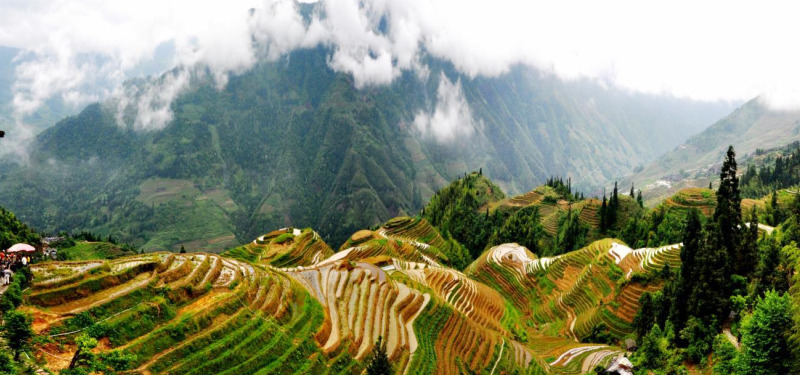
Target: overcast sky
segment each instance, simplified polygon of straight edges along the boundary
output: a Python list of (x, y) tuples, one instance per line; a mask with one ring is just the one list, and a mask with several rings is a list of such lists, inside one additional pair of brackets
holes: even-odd
[[(303, 22), (295, 2), (278, 0), (205, 1), (165, 0), (110, 1), (104, 0), (3, 0), (0, 4), (0, 45), (24, 49), (28, 60), (19, 66), (16, 76), (14, 109), (23, 114), (34, 110), (47, 98), (57, 94), (77, 104), (107, 98), (120, 83), (134, 74), (142, 63), (152, 59), (158, 45), (175, 45), (171, 64), (208, 67), (219, 86), (224, 87), (229, 74), (248, 70), (259, 58), (276, 59), (295, 49), (327, 44), (333, 50), (329, 68), (352, 74), (358, 87), (389, 84), (404, 70), (416, 71), (425, 78), (426, 68), (418, 59), (423, 50), (449, 61), (468, 76), (504, 74), (513, 64), (527, 64), (569, 79), (577, 77), (597, 78), (631, 90), (707, 100), (745, 100), (766, 93), (771, 103), (784, 107), (800, 104), (800, 64), (798, 8), (791, 2), (753, 1), (551, 1), (545, 2), (500, 0), (484, 1), (444, 0), (325, 0), (310, 25)], [(174, 90), (156, 90), (142, 95), (154, 109), (168, 104), (186, 83), (185, 77), (178, 75), (169, 82)], [(388, 22), (386, 35), (377, 30), (382, 18)], [(90, 90), (99, 86), (110, 88), (104, 91)], [(250, 8), (258, 9), (252, 17), (247, 14)]]

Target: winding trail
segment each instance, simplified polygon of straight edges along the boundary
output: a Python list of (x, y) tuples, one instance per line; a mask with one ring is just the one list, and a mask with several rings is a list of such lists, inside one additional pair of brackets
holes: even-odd
[(723, 332), (726, 337), (734, 346), (738, 351), (740, 349), (740, 345), (737, 338), (733, 335), (729, 328), (725, 328), (724, 327)]
[(493, 375), (498, 364), (502, 357), (504, 348), (505, 346), (505, 340), (503, 337), (501, 348), (496, 361), (491, 371), (490, 375)]

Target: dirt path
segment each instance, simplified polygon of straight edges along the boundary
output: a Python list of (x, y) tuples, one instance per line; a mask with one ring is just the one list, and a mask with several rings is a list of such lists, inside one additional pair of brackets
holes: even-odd
[(732, 334), (729, 328), (725, 328), (724, 327), (723, 332), (726, 337), (734, 346), (738, 351), (740, 349), (740, 345), (737, 338)]
[(501, 359), (503, 354), (503, 352), (505, 345), (505, 341), (506, 340), (502, 339), (502, 343), (500, 351), (492, 369), (490, 375), (493, 375), (497, 366)]

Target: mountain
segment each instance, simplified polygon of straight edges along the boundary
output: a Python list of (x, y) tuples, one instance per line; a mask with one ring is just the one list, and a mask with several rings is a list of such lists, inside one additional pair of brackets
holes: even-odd
[(623, 179), (623, 187), (632, 181), (644, 189), (644, 196), (649, 203), (657, 202), (685, 187), (707, 187), (709, 182), (717, 179), (722, 158), (729, 145), (733, 145), (742, 165), (746, 165), (747, 161), (755, 155), (757, 150), (765, 150), (783, 146), (800, 139), (800, 111), (782, 111), (770, 109), (760, 97), (749, 101), (689, 140), (663, 155), (648, 165), (641, 171)]
[[(87, 230), (133, 243), (149, 251), (169, 249), (211, 250), (243, 244), (271, 227), (315, 227), (327, 242), (338, 244), (359, 228), (374, 226), (394, 216), (415, 214), (436, 190), (461, 173), (480, 168), (510, 194), (523, 193), (523, 187), (536, 186), (553, 174), (571, 176), (575, 187), (596, 186), (651, 159), (727, 111), (726, 105), (632, 94), (585, 81), (567, 82), (527, 67), (516, 67), (498, 78), (470, 77), (458, 73), (451, 65), (427, 57), (428, 79), (407, 71), (391, 85), (355, 89), (351, 75), (332, 72), (327, 65), (328, 49), (299, 50), (276, 62), (262, 62), (250, 71), (232, 77), (221, 91), (211, 79), (195, 74), (192, 85), (171, 104), (173, 120), (162, 130), (134, 130), (130, 125), (138, 109), (131, 105), (118, 117), (119, 101), (91, 105), (42, 132), (31, 145), (29, 163), (22, 165), (8, 158), (0, 163), (0, 204), (6, 205), (36, 227), (46, 231)], [(440, 118), (451, 113), (458, 108), (455, 138), (442, 138)], [(128, 85), (148, 85), (154, 81), (137, 80)], [(169, 72), (157, 80), (169, 80), (175, 72)]]

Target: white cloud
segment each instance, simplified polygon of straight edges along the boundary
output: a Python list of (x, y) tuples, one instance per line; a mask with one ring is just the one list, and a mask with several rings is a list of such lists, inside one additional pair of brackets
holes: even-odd
[(129, 106), (132, 106), (136, 114), (131, 127), (136, 130), (161, 130), (172, 120), (173, 116), (170, 106), (180, 93), (186, 89), (191, 79), (191, 73), (184, 68), (164, 75), (154, 83), (141, 86), (131, 86), (117, 95), (118, 103), (117, 123), (123, 126), (130, 126), (125, 120), (123, 114), (129, 110)]
[[(174, 46), (173, 64), (190, 72), (197, 67), (208, 69), (220, 88), (226, 84), (229, 75), (249, 70), (261, 56), (274, 60), (298, 48), (309, 48), (322, 44), (332, 48), (328, 63), (331, 69), (352, 74), (357, 88), (390, 83), (404, 71), (414, 71), (427, 78), (427, 69), (420, 59), (425, 52), (449, 62), (469, 76), (502, 74), (515, 64), (530, 65), (566, 78), (593, 77), (632, 90), (709, 100), (744, 100), (767, 92), (765, 101), (778, 108), (800, 104), (795, 88), (800, 87), (800, 55), (794, 52), (794, 37), (800, 34), (800, 24), (794, 20), (798, 7), (790, 2), (677, 1), (658, 3), (625, 0), (607, 1), (571, 0), (552, 2), (509, 0), (482, 1), (430, 0), (321, 0), (308, 22), (304, 21), (299, 4), (289, 0), (238, 0), (215, 2), (140, 0), (135, 2), (90, 0), (52, 2), (43, 0), (4, 0), (0, 6), (0, 44), (24, 49), (27, 59), (18, 67), (14, 101), (17, 117), (29, 113), (50, 97), (59, 96), (77, 105), (111, 96), (140, 63), (152, 59), (157, 47), (167, 42)], [(167, 109), (158, 116), (148, 111), (140, 124), (157, 124), (168, 117), (168, 107), (151, 102), (144, 107)], [(169, 94), (156, 101), (170, 99)]]
[(448, 143), (461, 138), (471, 136), (478, 125), (474, 120), (468, 103), (463, 95), (460, 80), (453, 84), (444, 74), (440, 74), (435, 110), (431, 114), (421, 111), (415, 116), (414, 123), (417, 130), (425, 137), (431, 137), (441, 143)]

